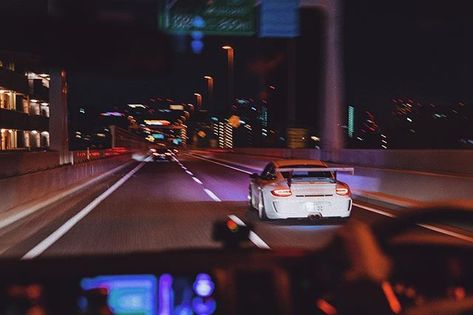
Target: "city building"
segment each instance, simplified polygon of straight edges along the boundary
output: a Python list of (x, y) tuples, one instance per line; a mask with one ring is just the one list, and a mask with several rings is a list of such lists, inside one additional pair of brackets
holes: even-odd
[(173, 143), (173, 144), (178, 145), (183, 144), (183, 145), (187, 144), (187, 126), (185, 125), (183, 125), (180, 131), (180, 142), (179, 139), (175, 139)]
[(240, 126), (240, 127), (234, 130), (234, 146), (237, 147), (252, 147), (253, 145), (253, 129), (251, 125), (243, 121), (242, 122)]
[(15, 62), (14, 58), (0, 54), (0, 150), (24, 150), (45, 148), (49, 148), (49, 74), (38, 71), (36, 72), (25, 65)]
[(233, 148), (233, 127), (229, 124), (227, 120), (223, 120), (225, 121), (213, 121), (212, 124), (212, 130), (214, 134), (217, 138), (219, 148)]
[(267, 128), (268, 126), (268, 109), (265, 105), (261, 106), (261, 109), (260, 113), (259, 118), (261, 122), (262, 127)]

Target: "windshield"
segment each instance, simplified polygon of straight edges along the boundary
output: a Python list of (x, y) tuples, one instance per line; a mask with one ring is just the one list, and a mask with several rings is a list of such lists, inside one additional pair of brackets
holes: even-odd
[[(229, 0), (17, 1), (11, 0), (0, 3), (2, 38), (0, 47), (0, 257), (26, 258), (163, 251), (170, 249), (220, 248), (221, 244), (212, 238), (213, 222), (231, 217), (251, 226), (263, 243), (249, 243), (251, 247), (318, 249), (328, 243), (348, 218), (371, 223), (411, 206), (439, 200), (473, 200), (473, 58), (473, 16), (470, 1), (453, 0), (446, 4), (421, 0), (379, 1), (371, 0), (321, 1)], [(332, 185), (272, 186), (277, 170), (273, 161), (294, 159), (296, 171), (281, 173), (294, 182), (328, 182)], [(342, 171), (312, 171), (296, 170), (315, 160)], [(463, 234), (471, 233), (470, 225), (455, 225)]]

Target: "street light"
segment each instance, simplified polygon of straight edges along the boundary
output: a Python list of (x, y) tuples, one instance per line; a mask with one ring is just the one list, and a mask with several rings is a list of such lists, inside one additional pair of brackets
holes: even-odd
[(234, 85), (233, 81), (234, 77), (234, 48), (228, 45), (225, 45), (221, 48), (227, 51), (227, 56), (228, 78), (228, 104), (230, 111), (232, 108), (234, 95)]
[(195, 97), (196, 95), (196, 104), (198, 109), (201, 109), (202, 105), (202, 95), (199, 93), (195, 92), (194, 95)]
[(208, 106), (210, 109), (213, 104), (213, 98), (214, 82), (214, 78), (211, 76), (207, 75), (203, 77), (207, 82), (208, 101)]

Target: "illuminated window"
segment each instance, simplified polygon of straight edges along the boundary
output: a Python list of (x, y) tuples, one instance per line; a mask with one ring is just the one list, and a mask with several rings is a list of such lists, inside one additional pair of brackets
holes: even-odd
[(49, 104), (50, 103), (42, 102), (40, 107), (41, 111), (41, 116), (49, 117), (49, 111), (50, 113)]
[(17, 147), (17, 134), (16, 130), (6, 129), (1, 129), (0, 134), (1, 132), (1, 142), (0, 149), (3, 150), (9, 150), (16, 149)]
[(33, 99), (31, 99), (30, 102), (30, 106), (29, 111), (30, 115), (40, 115), (40, 104), (37, 100)]
[(25, 148), (29, 148), (31, 147), (30, 138), (30, 133), (28, 131), (24, 131), (23, 133), (24, 141), (24, 146)]
[(6, 148), (6, 137), (5, 133), (6, 131), (5, 129), (1, 129), (0, 132), (0, 150), (5, 150)]
[(40, 135), (40, 146), (43, 147), (49, 147), (50, 139), (49, 132), (45, 131), (42, 131)]
[(14, 96), (12, 92), (4, 90), (0, 90), (0, 108), (11, 109), (15, 109), (15, 107)]
[(34, 130), (30, 132), (30, 146), (33, 148), (38, 148), (41, 146), (41, 142), (40, 133)]
[(28, 98), (24, 97), (22, 100), (22, 111), (25, 113), (29, 113), (29, 102)]

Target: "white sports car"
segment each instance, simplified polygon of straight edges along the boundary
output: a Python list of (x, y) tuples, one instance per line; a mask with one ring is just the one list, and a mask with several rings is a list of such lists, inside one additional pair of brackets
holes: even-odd
[(349, 218), (352, 206), (351, 192), (348, 185), (337, 180), (336, 176), (337, 172), (348, 172), (353, 173), (353, 168), (329, 168), (324, 162), (316, 160), (279, 160), (268, 163), (260, 175), (255, 173), (251, 175), (248, 198), (250, 208), (258, 210), (259, 218), (263, 220), (270, 219), (308, 218), (313, 220), (321, 218), (332, 217)]

